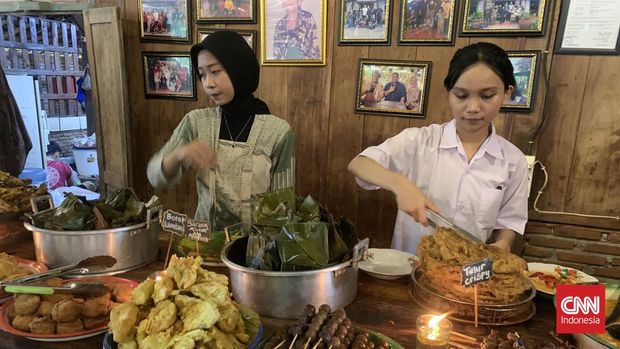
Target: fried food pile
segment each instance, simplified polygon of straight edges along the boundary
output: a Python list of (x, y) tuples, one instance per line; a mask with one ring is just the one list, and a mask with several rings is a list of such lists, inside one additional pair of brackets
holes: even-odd
[[(84, 299), (75, 297), (69, 294), (36, 295), (32, 294), (15, 294), (13, 304), (9, 307), (8, 314), (9, 321), (14, 328), (23, 331), (38, 334), (58, 334), (73, 333), (100, 327), (108, 323), (110, 310), (120, 302), (124, 301), (125, 287), (120, 285), (108, 284), (111, 291), (100, 297)], [(63, 280), (59, 278), (45, 280), (44, 285), (57, 287), (62, 286)]]
[(523, 271), (527, 269), (527, 263), (518, 256), (501, 250), (493, 246), (472, 242), (450, 229), (438, 228), (433, 235), (423, 237), (418, 247), (418, 256), (420, 260), (420, 269), (422, 273), (419, 283), (446, 297), (462, 301), (474, 301), (474, 287), (462, 287), (460, 271), (464, 265), (488, 258), (493, 262), (493, 274), (490, 281), (478, 284), (478, 299), (481, 304), (493, 305), (510, 304), (522, 300), (531, 286), (524, 276)]
[(12, 176), (10, 174), (0, 171), (0, 214), (9, 213), (16, 213), (28, 211), (30, 208), (30, 198), (36, 196), (40, 196), (47, 193), (47, 189), (45, 185), (42, 185), (38, 188), (30, 186), (30, 179), (22, 180)]
[(167, 269), (156, 280), (148, 279), (143, 282), (134, 290), (131, 301), (120, 305), (112, 310), (109, 328), (119, 349), (135, 348), (150, 349), (164, 349), (168, 348), (181, 349), (205, 348), (210, 349), (228, 349), (245, 348), (250, 339), (246, 332), (244, 321), (236, 305), (232, 300), (228, 291), (228, 277), (205, 270), (201, 268), (202, 259), (198, 257), (179, 258), (173, 256)]
[(12, 256), (2, 252), (0, 255), (0, 280), (5, 281), (11, 280), (28, 275), (33, 274), (34, 270), (26, 266), (18, 264), (17, 259)]

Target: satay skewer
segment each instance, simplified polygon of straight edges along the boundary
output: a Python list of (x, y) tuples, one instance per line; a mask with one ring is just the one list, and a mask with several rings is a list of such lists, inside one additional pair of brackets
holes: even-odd
[(286, 340), (284, 340), (278, 344), (274, 349), (278, 349), (279, 348), (283, 345), (285, 344)]
[(480, 342), (474, 341), (468, 339), (456, 337), (451, 336), (449, 339), (450, 341), (462, 343), (472, 345), (480, 345)]
[(478, 347), (474, 347), (465, 345), (450, 341), (448, 344), (452, 347), (454, 347), (460, 349), (474, 349)]
[(478, 339), (474, 337), (469, 336), (455, 331), (451, 331), (451, 335), (453, 335), (457, 337), (460, 337), (466, 339), (470, 341), (478, 342)]
[(311, 348), (313, 349), (317, 349), (320, 344), (321, 344), (322, 340), (320, 339), (319, 339), (316, 344)]

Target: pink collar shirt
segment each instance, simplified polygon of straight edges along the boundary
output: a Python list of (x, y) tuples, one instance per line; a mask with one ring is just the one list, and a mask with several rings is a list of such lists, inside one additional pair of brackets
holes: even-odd
[[(409, 128), (379, 145), (367, 148), (360, 155), (373, 159), (386, 168), (403, 175), (411, 180), (424, 192), (426, 196), (440, 208), (443, 215), (458, 225), (485, 241), (489, 239), (494, 229), (509, 229), (523, 235), (527, 217), (527, 164), (524, 154), (515, 146), (497, 134), (493, 126), (490, 134), (468, 164), (462, 143), (457, 134), (454, 120), (444, 124), (434, 124), (421, 128)], [(417, 223), (407, 213), (398, 210), (392, 242), (392, 248), (416, 254), (420, 237), (433, 233), (433, 229)], [(366, 190), (375, 190), (380, 188), (356, 177), (357, 183)]]

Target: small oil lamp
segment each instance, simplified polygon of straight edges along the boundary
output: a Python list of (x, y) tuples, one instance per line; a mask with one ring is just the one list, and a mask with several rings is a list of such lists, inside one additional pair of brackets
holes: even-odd
[(440, 315), (423, 315), (417, 318), (417, 324), (416, 347), (418, 349), (447, 349), (448, 347), (450, 335), (452, 328), (452, 324), (446, 317), (448, 313)]

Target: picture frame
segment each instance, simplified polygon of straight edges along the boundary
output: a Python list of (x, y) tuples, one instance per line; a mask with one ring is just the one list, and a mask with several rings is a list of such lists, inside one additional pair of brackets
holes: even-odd
[[(554, 49), (554, 53), (559, 54), (594, 55), (620, 55), (620, 7), (616, 6), (615, 12), (613, 8), (599, 6), (594, 8), (590, 7), (591, 3), (585, 3), (580, 0), (563, 0), (562, 4)], [(583, 16), (584, 7), (588, 7), (588, 16)], [(614, 0), (618, 6), (620, 0)]]
[(145, 42), (151, 41), (158, 42), (170, 42), (189, 43), (191, 40), (190, 9), (189, 0), (138, 0), (138, 9), (140, 41)]
[(533, 110), (536, 93), (538, 67), (540, 59), (540, 51), (507, 51), (510, 60), (513, 66), (516, 81), (516, 85), (509, 102), (502, 104), (501, 111), (506, 112), (530, 112)]
[[(260, 0), (260, 29), (261, 40), (260, 44), (261, 56), (261, 64), (268, 66), (325, 66), (327, 7), (327, 0), (304, 1), (300, 3), (296, 0)], [(287, 25), (291, 25), (286, 19), (289, 13), (297, 19), (294, 29), (287, 29)]]
[(362, 3), (355, 0), (340, 0), (339, 33), (339, 38), (338, 45), (390, 45), (391, 39), (391, 28), (393, 0), (377, 0), (373, 3)]
[(160, 52), (151, 51), (147, 52), (142, 52), (142, 57), (144, 77), (145, 97), (148, 99), (171, 99), (196, 100), (196, 94), (195, 73), (192, 66), (190, 54), (182, 52)]
[(363, 58), (359, 60), (357, 86), (355, 97), (355, 113), (365, 113), (424, 118), (428, 102), (428, 93), (430, 85), (432, 62), (428, 61), (380, 60)]
[[(225, 30), (233, 31), (239, 33), (243, 37), (253, 50), (256, 53), (256, 41), (257, 31), (253, 30), (231, 29), (227, 28)], [(204, 28), (200, 29), (199, 27), (198, 32), (198, 38), (197, 42), (201, 42), (207, 36), (217, 31), (223, 29)]]
[(196, 4), (196, 21), (199, 23), (256, 23), (256, 0), (195, 0)]
[[(401, 3), (401, 15), (399, 25), (399, 38), (398, 45), (454, 45), (456, 26), (456, 14), (458, 11), (458, 0), (417, 0), (411, 1), (403, 0)], [(430, 14), (429, 9), (433, 11)]]
[(463, 0), (463, 6), (460, 36), (543, 36), (546, 22), (548, 0), (531, 0), (527, 1), (517, 0), (512, 1), (482, 0)]

